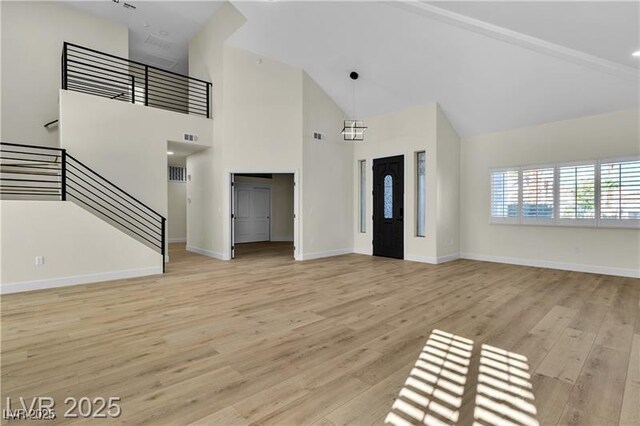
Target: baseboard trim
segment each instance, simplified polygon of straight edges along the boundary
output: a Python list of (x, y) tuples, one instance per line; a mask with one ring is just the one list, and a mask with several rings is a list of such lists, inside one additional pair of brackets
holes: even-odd
[(187, 251), (202, 255), (216, 259), (221, 260), (230, 260), (222, 253), (216, 252), (209, 250), (196, 247), (187, 245), (186, 248)]
[(186, 243), (186, 237), (177, 237), (175, 238), (168, 238), (168, 243)]
[(470, 253), (461, 253), (460, 257), (466, 259), (491, 262), (511, 264), (525, 266), (581, 272), (627, 277), (636, 278), (640, 278), (640, 270), (621, 268), (616, 268), (604, 266), (579, 264), (532, 259), (506, 257), (489, 255), (485, 255)]
[(116, 271), (57, 278), (9, 283), (0, 285), (0, 294), (8, 294), (21, 292), (55, 288), (87, 284), (147, 276), (152, 275), (163, 274), (162, 266), (157, 266), (130, 270)]
[(410, 261), (425, 263), (432, 264), (440, 264), (451, 261), (456, 260), (460, 258), (460, 253), (454, 253), (448, 255), (437, 257), (438, 258), (421, 256), (407, 255), (405, 256), (405, 260)]
[(300, 260), (310, 260), (338, 256), (353, 253), (353, 249), (349, 248), (334, 250), (320, 252), (310, 253), (304, 253), (300, 256)]

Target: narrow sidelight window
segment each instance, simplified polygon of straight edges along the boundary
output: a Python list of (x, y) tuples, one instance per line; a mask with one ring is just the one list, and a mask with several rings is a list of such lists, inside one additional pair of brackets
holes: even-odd
[(366, 160), (360, 160), (359, 163), (359, 227), (360, 233), (366, 233)]
[(417, 213), (417, 236), (423, 237), (426, 235), (425, 228), (425, 219), (426, 197), (426, 156), (424, 151), (416, 153), (417, 189), (416, 197)]

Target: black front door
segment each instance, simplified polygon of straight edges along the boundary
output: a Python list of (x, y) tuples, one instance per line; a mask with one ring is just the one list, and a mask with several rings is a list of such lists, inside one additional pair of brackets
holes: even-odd
[(374, 159), (373, 164), (373, 255), (404, 259), (403, 216), (404, 180), (404, 156), (397, 156), (378, 159)]

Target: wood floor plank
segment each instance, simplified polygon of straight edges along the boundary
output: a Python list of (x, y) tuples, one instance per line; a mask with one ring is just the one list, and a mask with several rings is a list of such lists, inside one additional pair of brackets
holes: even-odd
[(626, 382), (622, 404), (620, 419), (620, 425), (640, 425), (640, 335), (636, 334), (633, 339), (633, 343), (629, 360), (629, 365), (627, 373)]
[(539, 374), (575, 384), (579, 374), (592, 348), (595, 338), (594, 334), (568, 328), (564, 330), (562, 334), (535, 371)]
[[(334, 426), (340, 424), (382, 424), (396, 397), (434, 328), (473, 340), (473, 354), (460, 410), (462, 423), (472, 423), (479, 375), (479, 351), (484, 343), (526, 359), (541, 424), (638, 424), (638, 368), (640, 324), (640, 280), (466, 260), (433, 265), (354, 254), (302, 262), (293, 261), (291, 243), (263, 243), (238, 247), (238, 258), (228, 263), (187, 252), (180, 245), (170, 244), (170, 262), (164, 275), (6, 295), (0, 299), (0, 371), (2, 399), (51, 395), (60, 406), (66, 396), (121, 396), (123, 415), (112, 422), (130, 424), (205, 424), (238, 425), (261, 424)], [(61, 417), (52, 424), (68, 423)], [(502, 394), (500, 404), (509, 404)]]

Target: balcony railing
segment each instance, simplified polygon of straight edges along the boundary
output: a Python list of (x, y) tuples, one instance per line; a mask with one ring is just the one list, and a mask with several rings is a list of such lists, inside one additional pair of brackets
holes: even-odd
[(70, 43), (65, 42), (63, 46), (62, 59), (62, 89), (70, 90), (137, 104), (188, 114), (210, 117), (210, 101), (211, 83), (165, 70)]

